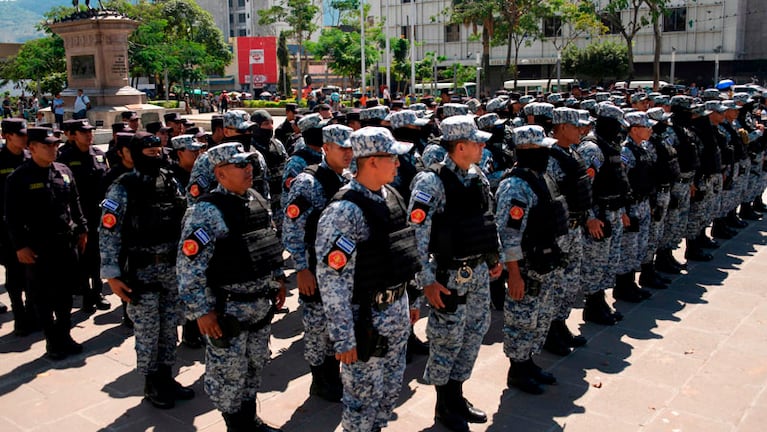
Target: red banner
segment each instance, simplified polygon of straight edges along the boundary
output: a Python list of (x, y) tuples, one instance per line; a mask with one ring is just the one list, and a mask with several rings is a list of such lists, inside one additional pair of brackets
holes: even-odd
[[(273, 36), (265, 37), (237, 37), (237, 48), (238, 76), (240, 84), (245, 84), (251, 81), (251, 88), (259, 88), (269, 84), (276, 84), (278, 80), (278, 64), (276, 55), (277, 43), (277, 37)], [(250, 76), (252, 70), (252, 79)]]

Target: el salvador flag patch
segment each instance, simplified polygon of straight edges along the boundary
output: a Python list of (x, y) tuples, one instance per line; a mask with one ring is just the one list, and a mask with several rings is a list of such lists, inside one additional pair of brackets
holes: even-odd
[(101, 207), (107, 210), (114, 212), (118, 211), (117, 210), (120, 206), (120, 204), (110, 199), (104, 199), (101, 204)]
[(342, 235), (338, 239), (335, 244), (342, 250), (348, 254), (352, 253), (356, 247), (356, 243), (353, 241)]
[(413, 197), (415, 200), (423, 203), (428, 204), (430, 203), (432, 199), (431, 195), (422, 191), (416, 191)]
[(624, 163), (628, 163), (628, 157), (625, 155), (621, 155), (621, 161)]
[(205, 188), (207, 188), (209, 184), (208, 180), (204, 177), (199, 177), (196, 181), (200, 187)]
[(202, 244), (203, 245), (207, 245), (211, 240), (210, 236), (208, 235), (204, 229), (201, 228), (194, 231), (194, 235)]

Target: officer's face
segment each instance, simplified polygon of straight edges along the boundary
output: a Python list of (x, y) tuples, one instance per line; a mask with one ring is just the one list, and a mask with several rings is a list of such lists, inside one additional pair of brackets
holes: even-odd
[(738, 115), (738, 110), (730, 109), (726, 111), (725, 111), (724, 115), (727, 121), (731, 122), (737, 119)]
[(652, 133), (652, 129), (648, 127), (642, 126), (634, 126), (630, 129), (629, 133), (633, 140), (638, 143), (649, 139)]
[(215, 170), (215, 174), (218, 181), (224, 188), (231, 192), (242, 195), (252, 186), (253, 178), (253, 167), (252, 163), (246, 163), (244, 164), (224, 164), (216, 166)]
[(179, 165), (183, 167), (188, 167), (190, 171), (193, 166), (196, 159), (201, 152), (201, 150), (197, 150), (179, 149), (177, 153), (179, 160)]
[(345, 168), (350, 166), (353, 156), (352, 148), (344, 148), (335, 143), (328, 142), (323, 145), (323, 149), (325, 154), (325, 159), (328, 165), (335, 171), (339, 173)]
[(50, 166), (56, 159), (58, 151), (58, 143), (48, 144), (38, 142), (34, 142), (29, 145), (29, 147), (32, 158), (37, 165), (44, 167)]
[(475, 164), (480, 162), (482, 157), (482, 153), (485, 146), (485, 143), (473, 141), (465, 141), (457, 145), (462, 146), (464, 155), (469, 163), (473, 163)]
[(15, 133), (8, 133), (3, 135), (6, 142), (6, 147), (13, 153), (18, 155), (22, 153), (24, 149), (27, 145), (27, 136)]
[(139, 129), (139, 119), (135, 119), (133, 120), (129, 120), (128, 125), (129, 123), (129, 127), (135, 131), (138, 131)]
[(75, 143), (79, 146), (89, 146), (93, 144), (94, 137), (92, 130), (82, 131), (84, 130), (79, 130), (74, 132), (74, 139)]

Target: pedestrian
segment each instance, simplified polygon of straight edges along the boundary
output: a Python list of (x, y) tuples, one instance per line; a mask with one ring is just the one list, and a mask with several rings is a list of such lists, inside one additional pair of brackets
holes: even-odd
[(424, 375), (425, 382), (435, 385), (437, 393), (435, 419), (453, 431), (468, 431), (467, 423), (483, 423), (487, 421), (486, 413), (473, 407), (463, 396), (463, 383), (470, 377), (483, 337), (490, 325), (489, 294), (489, 279), (500, 276), (502, 269), (499, 259), (499, 241), (493, 214), (493, 203), (488, 181), (476, 165), (481, 159), (484, 144), (492, 135), (478, 130), (472, 116), (458, 115), (445, 119), (441, 124), (441, 142), (448, 153), (444, 160), (417, 175), (411, 186), (412, 192), (408, 210), (411, 224), (415, 225), (421, 269), (416, 279), (432, 307), (427, 326), (427, 336), (430, 342), (430, 352)]
[(11, 241), (19, 262), (24, 265), (28, 292), (38, 316), (46, 341), (46, 354), (53, 360), (61, 360), (69, 355), (81, 353), (83, 346), (70, 337), (72, 297), (79, 284), (79, 274), (71, 269), (77, 268), (77, 253), (85, 251), (87, 240), (87, 222), (80, 208), (79, 197), (73, 174), (67, 166), (55, 161), (60, 139), (53, 135), (53, 130), (48, 128), (27, 128), (27, 138), (31, 158), (23, 162), (6, 180), (6, 198), (5, 217)]
[(214, 405), (222, 414), (229, 432), (249, 430), (266, 432), (279, 430), (263, 424), (256, 414), (256, 397), (261, 381), (261, 371), (271, 354), (268, 345), (274, 311), (282, 307), (285, 299), (285, 290), (281, 244), (272, 225), (269, 202), (252, 187), (255, 152), (246, 152), (240, 143), (226, 143), (210, 149), (208, 153), (218, 185), (212, 192), (203, 196), (185, 215), (177, 261), (179, 292), (187, 308), (187, 318), (196, 319), (200, 330), (207, 339), (204, 386)]
[(555, 140), (546, 137), (544, 129), (537, 125), (517, 127), (513, 131), (513, 138), (516, 145), (517, 163), (500, 185), (497, 194), (497, 224), (502, 246), (505, 265), (508, 272), (508, 293), (504, 310), (504, 352), (511, 361), (507, 377), (507, 384), (530, 394), (543, 394), (542, 384), (553, 384), (557, 381), (552, 374), (543, 371), (534, 362), (531, 356), (540, 350), (559, 302), (562, 288), (558, 286), (563, 283), (563, 270), (566, 265), (566, 256), (558, 245), (568, 233), (568, 214), (566, 201), (557, 191), (555, 181), (546, 175), (550, 150)]
[(219, 113), (220, 114), (224, 114), (228, 111), (229, 107), (229, 103), (230, 101), (229, 96), (227, 90), (223, 90), (220, 96)]
[(4, 120), (5, 119), (13, 117), (12, 113), (12, 109), (10, 97), (8, 93), (5, 94), (2, 104), (3, 116)]
[(129, 148), (134, 170), (119, 177), (110, 187), (102, 204), (99, 232), (101, 255), (101, 276), (106, 279), (115, 294), (128, 303), (127, 312), (134, 325), (135, 345), (138, 372), (145, 377), (144, 396), (155, 408), (166, 409), (174, 407), (176, 400), (186, 400), (194, 398), (194, 391), (181, 385), (173, 379), (172, 370), (176, 360), (177, 327), (180, 323), (182, 314), (175, 269), (175, 255), (180, 236), (181, 221), (186, 205), (180, 186), (169, 171), (163, 168), (162, 149), (158, 138), (146, 132), (138, 132), (130, 139)]
[(387, 426), (399, 394), (405, 369), (405, 347), (411, 322), (418, 318), (418, 310), (409, 310), (406, 286), (419, 268), (414, 229), (407, 224), (406, 204), (389, 183), (393, 180), (398, 164), (397, 155), (406, 153), (413, 145), (397, 142), (387, 129), (368, 127), (352, 133), (350, 139), (358, 170), (354, 179), (337, 193), (333, 201), (323, 212), (319, 220), (316, 244), (317, 268), (317, 281), (326, 315), (333, 318), (327, 321), (330, 338), (334, 345), (335, 357), (342, 363), (343, 399), (342, 429), (346, 432), (364, 432), (379, 431)]
[(90, 100), (88, 96), (84, 94), (82, 89), (78, 89), (74, 104), (74, 108), (73, 119), (85, 119), (87, 116), (87, 110), (91, 109), (91, 104)]
[(58, 128), (62, 128), (64, 119), (64, 101), (62, 97), (60, 92), (57, 92), (54, 97), (52, 109), (55, 117), (55, 122)]

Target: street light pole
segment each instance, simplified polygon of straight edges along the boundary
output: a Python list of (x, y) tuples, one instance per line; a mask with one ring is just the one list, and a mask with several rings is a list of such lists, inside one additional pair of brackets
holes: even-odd
[(391, 93), (391, 58), (390, 43), (388, 27), (389, 27), (389, 0), (384, 0), (385, 4), (385, 15), (384, 32), (385, 40), (386, 62), (386, 85)]
[(366, 96), (366, 68), (365, 45), (365, 36), (364, 13), (364, 0), (360, 0), (360, 17), (361, 39), (361, 93)]
[(415, 80), (415, 69), (416, 71), (415, 63), (416, 59), (415, 54), (415, 40), (414, 36), (415, 30), (415, 17), (416, 15), (415, 0), (411, 0), (410, 33), (410, 46), (411, 74), (411, 85), (410, 90), (414, 97), (416, 92), (415, 87), (416, 78)]
[(672, 46), (671, 60), (670, 69), (670, 84), (674, 86), (675, 80), (675, 56), (676, 48)]

